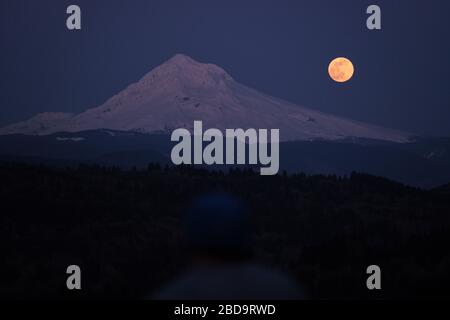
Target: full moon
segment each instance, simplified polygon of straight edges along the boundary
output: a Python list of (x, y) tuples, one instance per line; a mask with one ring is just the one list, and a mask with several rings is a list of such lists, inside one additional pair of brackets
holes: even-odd
[(351, 61), (348, 59), (344, 57), (338, 57), (331, 61), (329, 65), (328, 70), (330, 76), (334, 81), (339, 82), (345, 82), (351, 79), (354, 73), (354, 67)]

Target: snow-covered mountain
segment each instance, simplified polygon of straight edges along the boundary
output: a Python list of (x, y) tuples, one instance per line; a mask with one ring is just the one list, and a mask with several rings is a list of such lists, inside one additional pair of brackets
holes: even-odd
[(199, 63), (187, 56), (179, 54), (173, 57), (147, 74), (143, 78), (112, 97), (100, 106), (85, 111), (79, 114), (55, 113), (42, 113), (28, 120), (1, 128), (0, 135), (20, 133), (31, 135), (43, 135), (59, 132), (75, 132), (87, 130), (104, 129), (145, 132), (169, 132), (174, 129), (183, 127), (192, 130), (194, 120), (202, 120), (204, 129), (211, 127), (220, 129), (233, 128), (280, 128), (280, 140), (313, 140), (317, 139), (336, 140), (347, 138), (363, 138), (401, 142), (409, 141), (409, 135), (405, 133), (346, 119), (299, 106), (264, 94), (238, 83), (226, 72), (216, 65)]

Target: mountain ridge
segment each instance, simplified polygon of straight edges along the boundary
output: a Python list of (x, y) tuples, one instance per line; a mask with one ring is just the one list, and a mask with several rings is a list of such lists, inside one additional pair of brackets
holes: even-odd
[[(292, 141), (280, 142), (280, 172), (295, 173), (348, 175), (355, 171), (383, 177), (412, 186), (424, 188), (435, 188), (450, 182), (450, 138), (444, 139), (427, 139), (409, 143), (400, 143), (380, 141), (353, 140), (349, 141)], [(93, 130), (80, 132), (60, 132), (47, 135), (29, 135), (17, 134), (0, 136), (0, 162), (21, 162), (65, 166), (69, 165), (77, 166), (84, 163), (95, 165), (104, 165), (128, 168), (145, 168), (150, 163), (158, 163), (162, 166), (172, 165), (170, 154), (175, 142), (171, 142), (168, 134), (149, 134), (126, 131), (104, 130)], [(228, 170), (229, 166), (203, 166), (209, 170)], [(429, 157), (429, 153), (435, 153), (434, 157)]]

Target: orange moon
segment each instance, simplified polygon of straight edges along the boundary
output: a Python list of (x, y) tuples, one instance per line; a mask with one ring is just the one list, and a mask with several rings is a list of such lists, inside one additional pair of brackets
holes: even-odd
[(334, 81), (339, 82), (345, 82), (351, 79), (354, 73), (354, 67), (351, 61), (348, 59), (344, 57), (338, 57), (331, 61), (328, 68), (328, 72), (330, 76)]

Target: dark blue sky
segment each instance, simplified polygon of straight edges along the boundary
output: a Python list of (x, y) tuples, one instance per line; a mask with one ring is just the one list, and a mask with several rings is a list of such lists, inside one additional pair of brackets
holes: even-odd
[[(450, 135), (450, 40), (450, 1), (374, 0), (328, 0), (272, 0), (181, 1), (161, 0), (40, 0), (0, 0), (1, 45), (0, 86), (0, 125), (22, 120), (42, 111), (79, 112), (99, 104), (178, 52), (184, 53), (200, 61), (215, 63), (227, 70), (237, 81), (264, 92), (305, 106), (367, 122), (427, 135)], [(346, 56), (354, 62), (357, 73), (349, 83), (336, 84), (327, 75), (328, 62), (336, 56)], [(66, 30), (66, 7), (70, 4), (79, 4), (82, 10), (82, 30), (74, 32)], [(370, 31), (366, 29), (366, 7), (371, 4), (378, 4), (382, 10), (382, 31)]]

